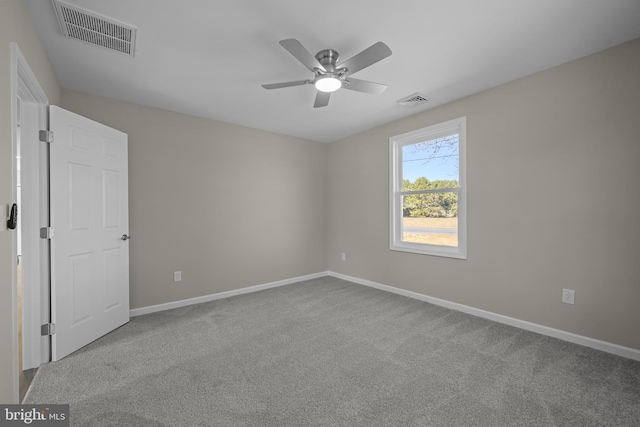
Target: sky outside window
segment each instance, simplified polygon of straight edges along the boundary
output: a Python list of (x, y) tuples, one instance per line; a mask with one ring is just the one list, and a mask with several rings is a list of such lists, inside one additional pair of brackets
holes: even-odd
[(413, 182), (420, 177), (426, 177), (429, 181), (446, 180), (454, 180), (459, 181), (459, 139), (458, 134), (419, 143), (407, 145), (402, 148), (402, 178)]

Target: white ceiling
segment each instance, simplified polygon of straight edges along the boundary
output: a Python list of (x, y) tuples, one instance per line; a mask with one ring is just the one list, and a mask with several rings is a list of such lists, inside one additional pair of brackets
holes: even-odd
[[(65, 0), (71, 4), (138, 27), (135, 57), (63, 37), (50, 0), (23, 0), (61, 86), (69, 89), (323, 142), (329, 142), (602, 50), (640, 37), (640, 0), (403, 0), (399, 1), (327, 0), (313, 2), (301, 0)], [(314, 109), (315, 88), (311, 85), (267, 91), (260, 84), (312, 78), (313, 74), (278, 44), (281, 39), (296, 38), (313, 54), (327, 47), (338, 51), (343, 61), (380, 40), (392, 49), (392, 55), (353, 76), (389, 85), (381, 96), (343, 90), (334, 93), (327, 107)], [(395, 102), (415, 92), (421, 92), (431, 102), (419, 107), (401, 107)]]

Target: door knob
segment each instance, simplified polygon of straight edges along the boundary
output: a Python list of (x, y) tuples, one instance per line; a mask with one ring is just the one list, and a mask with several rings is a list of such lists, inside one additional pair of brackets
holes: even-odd
[(131, 239), (131, 236), (126, 234), (124, 234), (120, 237), (122, 238), (120, 239), (125, 241)]

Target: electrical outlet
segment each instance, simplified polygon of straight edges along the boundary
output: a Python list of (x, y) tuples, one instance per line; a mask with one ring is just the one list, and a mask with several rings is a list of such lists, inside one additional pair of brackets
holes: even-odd
[(341, 259), (342, 261), (346, 261), (346, 253), (341, 253)]
[(562, 302), (565, 303), (570, 304), (574, 304), (575, 300), (575, 291), (570, 289), (563, 289), (562, 292)]
[(175, 271), (174, 274), (174, 282), (178, 282), (182, 280), (181, 275), (181, 271)]

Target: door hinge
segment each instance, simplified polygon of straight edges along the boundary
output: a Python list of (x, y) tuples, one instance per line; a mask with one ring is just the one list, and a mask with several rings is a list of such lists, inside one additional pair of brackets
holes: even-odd
[(55, 324), (53, 323), (49, 323), (41, 325), (41, 336), (50, 336), (55, 334)]
[(54, 142), (54, 135), (53, 131), (44, 130), (40, 130), (39, 133), (39, 140), (43, 142), (50, 143)]
[(54, 237), (54, 229), (51, 227), (44, 227), (40, 228), (40, 238), (43, 239), (53, 239)]

